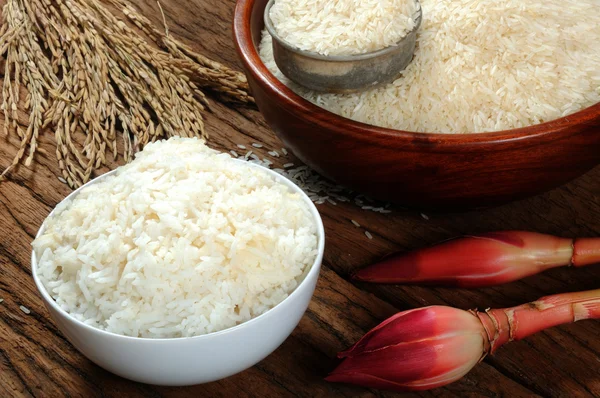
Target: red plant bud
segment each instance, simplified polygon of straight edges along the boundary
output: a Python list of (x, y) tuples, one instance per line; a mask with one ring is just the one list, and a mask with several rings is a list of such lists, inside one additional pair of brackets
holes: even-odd
[(453, 382), (461, 378), (486, 356), (507, 342), (521, 339), (546, 328), (579, 320), (600, 318), (600, 290), (586, 292), (562, 294), (543, 298), (531, 303), (507, 309), (488, 310), (484, 312), (468, 311), (442, 306), (427, 307), (398, 313), (370, 331), (352, 347), (338, 355), (344, 361), (325, 379), (334, 382), (344, 382), (372, 388), (406, 391), (424, 390), (439, 387)]
[(382, 283), (423, 283), (465, 287), (479, 287), (500, 284), (520, 279), (554, 267), (570, 265), (582, 266), (600, 262), (600, 238), (573, 240), (535, 233), (518, 231), (507, 231), (490, 233), (477, 236), (468, 236), (452, 240), (427, 248), (393, 256), (357, 272), (353, 278), (364, 281)]
[(401, 390), (423, 390), (445, 385), (461, 378), (485, 356), (487, 335), (478, 318), (466, 311), (449, 307), (437, 306), (402, 312), (392, 317), (368, 333), (350, 349), (338, 355), (346, 360), (326, 378), (330, 381), (352, 383), (374, 388)]

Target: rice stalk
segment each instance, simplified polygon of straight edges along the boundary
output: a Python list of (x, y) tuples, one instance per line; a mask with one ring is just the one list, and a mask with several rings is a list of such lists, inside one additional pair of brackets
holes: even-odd
[[(20, 163), (30, 165), (38, 148), (40, 133), (53, 133), (56, 141), (56, 153), (61, 176), (72, 188), (88, 182), (95, 170), (108, 164), (108, 156), (118, 157), (118, 140), (122, 144), (125, 161), (130, 161), (134, 153), (149, 142), (178, 135), (206, 137), (202, 114), (209, 104), (203, 89), (211, 90), (225, 100), (246, 103), (252, 102), (244, 75), (194, 52), (168, 34), (153, 27), (150, 21), (123, 0), (7, 0), (2, 12), (3, 23), (0, 29), (0, 55), (5, 59), (1, 109), (4, 116), (4, 135), (15, 134), (21, 141), (14, 161), (0, 174), (0, 182)], [(109, 6), (117, 6), (137, 28), (132, 28), (110, 11)], [(16, 119), (19, 107), (28, 115), (27, 128), (20, 126)]]
[[(165, 28), (164, 32), (152, 25), (149, 19), (142, 15), (133, 7), (123, 0), (109, 0), (115, 7), (120, 8), (123, 14), (158, 45), (167, 51), (175, 58), (174, 62), (187, 73), (192, 80), (201, 87), (214, 90), (226, 100), (245, 103), (254, 103), (253, 98), (249, 95), (247, 81), (244, 74), (233, 70), (192, 50), (191, 48), (170, 35), (165, 20)], [(162, 8), (158, 2), (159, 7), (162, 14)]]

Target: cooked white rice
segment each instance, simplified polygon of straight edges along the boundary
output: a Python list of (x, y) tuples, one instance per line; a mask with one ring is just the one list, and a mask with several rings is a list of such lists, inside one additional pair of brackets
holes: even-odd
[(280, 37), (293, 46), (306, 51), (316, 52), (323, 55), (354, 55), (378, 50), (395, 45), (415, 27), (414, 16), (420, 4), (414, 0), (276, 0), (269, 13), (273, 26)]
[(267, 67), (290, 88), (317, 105), (347, 118), (377, 126), (416, 132), (455, 133), (487, 132), (528, 126), (559, 118), (600, 102), (600, 0), (421, 0), (424, 19), (418, 35), (418, 44), (414, 59), (399, 79), (387, 86), (352, 95), (318, 94), (293, 84), (280, 73), (273, 59), (270, 36), (264, 31), (260, 52)]
[(264, 313), (285, 299), (297, 286), (316, 258), (317, 246), (316, 226), (308, 206), (300, 196), (262, 170), (233, 160), (229, 156), (210, 149), (197, 139), (172, 138), (166, 141), (149, 144), (132, 163), (119, 169), (117, 174), (85, 188), (69, 203), (62, 203), (53, 217), (45, 222), (45, 232), (32, 243), (38, 259), (37, 274), (57, 304), (76, 319), (98, 328), (123, 335), (156, 338), (195, 336), (226, 329)]

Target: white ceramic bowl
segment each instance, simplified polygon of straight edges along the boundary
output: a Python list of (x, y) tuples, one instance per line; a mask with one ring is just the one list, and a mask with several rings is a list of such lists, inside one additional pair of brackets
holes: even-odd
[[(129, 337), (100, 330), (76, 320), (58, 306), (48, 293), (37, 276), (37, 264), (35, 251), (32, 255), (32, 272), (35, 283), (51, 316), (59, 329), (78, 350), (96, 364), (109, 371), (125, 378), (144, 383), (159, 385), (178, 386), (206, 383), (227, 377), (251, 367), (266, 357), (285, 341), (300, 321), (309, 304), (317, 282), (323, 256), (325, 235), (321, 218), (315, 206), (302, 190), (289, 180), (270, 170), (260, 167), (296, 192), (300, 193), (310, 209), (318, 229), (318, 254), (314, 263), (299, 286), (282, 302), (268, 312), (237, 326), (210, 334), (184, 338), (158, 339)], [(92, 184), (113, 173), (112, 171), (86, 184)], [(82, 187), (68, 196), (65, 200), (74, 197)], [(45, 230), (42, 223), (38, 236)], [(253, 168), (260, 166), (244, 162)]]

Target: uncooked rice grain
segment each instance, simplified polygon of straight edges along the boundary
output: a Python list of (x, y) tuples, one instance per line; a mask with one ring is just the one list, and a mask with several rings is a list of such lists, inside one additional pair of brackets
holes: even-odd
[(290, 192), (288, 188), (261, 169), (232, 160), (230, 155), (209, 149), (198, 139), (173, 139), (149, 144), (132, 163), (120, 168), (117, 173), (81, 190), (75, 198), (58, 206), (54, 216), (44, 222), (44, 231), (33, 243), (37, 259), (37, 274), (48, 292), (60, 307), (76, 319), (97, 328), (129, 336), (159, 338), (194, 336), (229, 328), (262, 314), (282, 301), (296, 288), (316, 258), (317, 250), (316, 226), (308, 206), (299, 194)]
[[(371, 203), (378, 203), (374, 200), (353, 192), (344, 187), (328, 181), (324, 179), (317, 173), (305, 165), (286, 169), (282, 168), (271, 169), (280, 174), (293, 182), (304, 191), (315, 204), (322, 204), (326, 202), (330, 196), (339, 202), (352, 202), (359, 207), (364, 205), (363, 199)], [(266, 158), (260, 159), (253, 158), (250, 162), (269, 168), (273, 165), (272, 161)], [(368, 209), (371, 211), (381, 213), (391, 213), (391, 210), (382, 210), (383, 207), (378, 207), (376, 211), (371, 205)], [(241, 160), (249, 161), (249, 159), (238, 155), (237, 158)], [(286, 156), (289, 152), (284, 148), (280, 148)], [(272, 152), (279, 155), (276, 151), (270, 151), (269, 154)], [(384, 207), (389, 207), (389, 202)]]
[(22, 305), (19, 306), (19, 307), (22, 312), (26, 314), (30, 314), (31, 312), (28, 308)]
[(341, 116), (372, 125), (414, 132), (453, 133), (479, 133), (518, 128), (553, 120), (573, 113), (600, 102), (600, 0), (422, 0), (423, 22), (419, 30), (417, 47), (413, 61), (396, 81), (385, 86), (356, 94), (321, 94), (309, 91), (289, 81), (278, 69), (273, 59), (271, 38), (265, 30), (260, 48), (261, 58), (275, 76), (294, 91), (319, 106)]
[(299, 49), (318, 53), (324, 55), (355, 55), (378, 50), (398, 44), (416, 25), (414, 17), (419, 8), (419, 3), (413, 0), (275, 0), (269, 14), (275, 30), (282, 40)]

